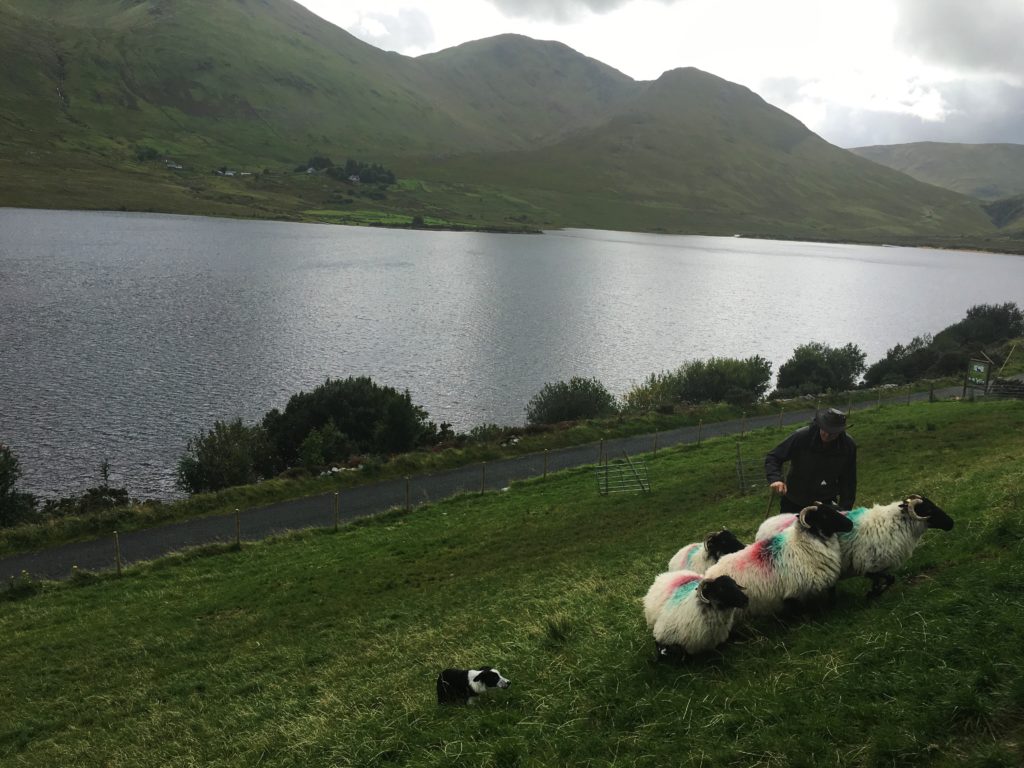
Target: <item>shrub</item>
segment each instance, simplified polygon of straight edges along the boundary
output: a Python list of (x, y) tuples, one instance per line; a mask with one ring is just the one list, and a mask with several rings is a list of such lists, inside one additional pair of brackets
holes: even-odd
[(190, 493), (213, 491), (232, 486), (250, 484), (265, 476), (268, 462), (267, 438), (262, 427), (245, 425), (238, 418), (230, 422), (216, 421), (212, 429), (207, 432), (201, 432), (188, 441), (186, 454), (179, 459), (177, 471), (177, 485), (183, 490)]
[[(369, 377), (350, 377), (345, 379), (330, 379), (309, 392), (300, 392), (290, 398), (283, 412), (275, 408), (265, 415), (262, 424), (270, 442), (275, 471), (281, 471), (299, 460), (301, 447), (314, 430), (320, 430), (325, 441), (321, 450), (325, 461), (342, 461), (341, 451), (365, 453), (392, 453), (406, 451), (436, 442), (448, 426), (443, 424), (441, 433), (435, 424), (428, 421), (426, 411), (414, 404), (408, 391), (400, 392), (390, 387), (377, 385)], [(309, 450), (314, 451), (318, 438), (314, 437)]]
[(558, 422), (592, 418), (617, 412), (615, 399), (599, 380), (591, 378), (573, 377), (567, 382), (547, 383), (529, 402), (526, 409), (528, 423), (534, 424), (549, 424)]
[(763, 398), (768, 389), (771, 377), (771, 363), (760, 356), (754, 356), (743, 360), (728, 358), (711, 358), (707, 361), (694, 361), (683, 367), (681, 396), (683, 400), (691, 402), (726, 402), (737, 405), (753, 403)]
[(948, 327), (936, 334), (934, 341), (936, 345), (943, 348), (956, 347), (982, 347), (1024, 335), (1024, 314), (1014, 302), (1008, 302), (1000, 305), (988, 304), (975, 305), (968, 309), (964, 319)]
[(887, 351), (885, 358), (868, 367), (864, 376), (865, 383), (870, 386), (876, 386), (882, 384), (900, 384), (927, 376), (932, 370), (940, 355), (933, 345), (933, 339), (929, 333), (922, 336), (917, 336), (907, 345), (898, 344)]
[(851, 390), (865, 369), (865, 353), (852, 343), (836, 348), (815, 341), (796, 348), (791, 358), (779, 367), (777, 388), (772, 396), (781, 397)]
[(771, 363), (759, 356), (743, 359), (713, 357), (706, 361), (698, 360), (689, 362), (674, 371), (651, 375), (640, 385), (636, 386), (623, 397), (626, 410), (658, 410), (677, 402), (726, 402), (737, 405), (750, 404), (763, 398), (768, 389), (771, 377)]
[(17, 490), (17, 484), (21, 477), (20, 463), (17, 457), (9, 447), (0, 442), (0, 527), (8, 527), (35, 520), (37, 516), (36, 507), (37, 501), (34, 495)]

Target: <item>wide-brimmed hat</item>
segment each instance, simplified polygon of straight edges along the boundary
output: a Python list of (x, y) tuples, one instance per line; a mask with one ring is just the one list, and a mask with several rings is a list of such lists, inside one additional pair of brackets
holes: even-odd
[(819, 412), (816, 418), (816, 423), (819, 428), (831, 434), (839, 434), (846, 430), (847, 422), (847, 414), (835, 408), (831, 408), (825, 411)]

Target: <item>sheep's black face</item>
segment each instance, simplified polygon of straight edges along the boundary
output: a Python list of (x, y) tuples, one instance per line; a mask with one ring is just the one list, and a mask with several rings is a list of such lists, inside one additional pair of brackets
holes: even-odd
[(847, 533), (853, 529), (853, 522), (831, 505), (820, 504), (808, 509), (804, 517), (807, 526), (826, 538), (839, 533)]
[(731, 576), (725, 575), (712, 579), (706, 579), (701, 583), (702, 595), (718, 608), (744, 608), (748, 606), (749, 600), (743, 590)]
[(929, 528), (936, 528), (947, 531), (954, 527), (954, 522), (952, 518), (940, 508), (927, 498), (923, 497), (912, 506), (912, 513), (920, 518), (927, 519)]
[(723, 529), (707, 537), (706, 547), (709, 554), (716, 561), (725, 555), (741, 550), (745, 546), (729, 529)]

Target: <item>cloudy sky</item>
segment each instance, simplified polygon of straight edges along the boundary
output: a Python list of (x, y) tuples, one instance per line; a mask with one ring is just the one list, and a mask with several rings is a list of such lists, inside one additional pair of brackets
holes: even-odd
[(541, 40), (557, 40), (638, 80), (650, 80), (673, 68), (691, 65), (746, 86), (799, 119), (830, 142), (845, 147), (918, 141), (984, 142), (1024, 142), (1024, 0), (298, 0), (314, 12), (379, 48), (414, 56), (510, 31)]

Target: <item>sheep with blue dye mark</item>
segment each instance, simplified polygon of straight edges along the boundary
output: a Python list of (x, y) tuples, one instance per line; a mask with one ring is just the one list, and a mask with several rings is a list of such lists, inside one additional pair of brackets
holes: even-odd
[(842, 555), (842, 577), (864, 576), (871, 580), (872, 587), (868, 594), (873, 597), (881, 594), (894, 583), (895, 578), (890, 571), (899, 567), (910, 557), (924, 533), (932, 527), (947, 531), (954, 527), (953, 519), (930, 500), (918, 495), (911, 495), (905, 499), (887, 504), (855, 509), (846, 514), (853, 524), (852, 530), (839, 536)]
[[(955, 523), (947, 514), (930, 500), (919, 495), (911, 495), (904, 499), (885, 504), (876, 504), (869, 508), (861, 507), (845, 513), (853, 525), (851, 531), (838, 535), (842, 558), (840, 578), (863, 576), (871, 580), (872, 586), (868, 594), (872, 597), (880, 595), (894, 583), (895, 577), (889, 572), (899, 567), (908, 560), (924, 533), (931, 527), (950, 531)], [(793, 523), (794, 515), (780, 514), (767, 519), (760, 526), (756, 536), (757, 540), (769, 538)]]
[(838, 580), (841, 569), (841, 550), (836, 534), (853, 530), (851, 521), (831, 505), (818, 503), (804, 508), (796, 517), (796, 523), (769, 538), (756, 541), (742, 550), (724, 556), (705, 573), (706, 579), (728, 575), (743, 586), (749, 599), (746, 614), (761, 615), (779, 612), (788, 604), (800, 602), (831, 589)]
[(713, 649), (726, 640), (732, 628), (736, 612), (747, 605), (747, 598), (742, 589), (729, 575), (710, 579), (694, 571), (668, 571), (657, 576), (643, 600), (645, 618), (654, 635), (658, 660), (673, 659), (699, 654)]
[(724, 529), (708, 534), (704, 541), (691, 544), (681, 548), (670, 560), (668, 564), (668, 571), (688, 570), (698, 573), (703, 573), (723, 556), (741, 550), (745, 546), (729, 529)]

